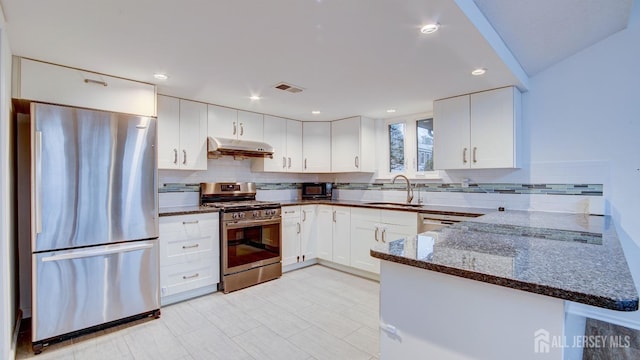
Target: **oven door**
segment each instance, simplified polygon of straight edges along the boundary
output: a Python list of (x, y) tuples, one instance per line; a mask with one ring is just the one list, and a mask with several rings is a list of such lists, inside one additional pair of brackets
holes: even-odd
[(237, 221), (225, 221), (222, 225), (222, 269), (223, 275), (231, 274), (270, 264), (281, 262), (281, 218), (276, 219)]

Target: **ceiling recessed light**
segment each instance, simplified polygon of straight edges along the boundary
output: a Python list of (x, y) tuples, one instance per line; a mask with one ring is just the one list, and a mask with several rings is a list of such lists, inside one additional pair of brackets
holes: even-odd
[(440, 24), (436, 23), (431, 23), (433, 24), (429, 24), (425, 25), (420, 29), (421, 33), (426, 34), (431, 34), (437, 31), (438, 31)]
[(314, 110), (313, 109), (312, 114), (317, 115), (321, 113), (319, 110)]
[(250, 99), (253, 100), (260, 100), (261, 98), (262, 97), (255, 95), (250, 96)]
[(169, 77), (165, 74), (161, 73), (157, 73), (153, 75), (155, 79), (162, 80), (167, 80), (168, 78)]
[(389, 113), (395, 113), (396, 111), (396, 109), (390, 108), (392, 109), (387, 109), (386, 112)]
[(475, 76), (479, 76), (484, 74), (486, 73), (486, 69), (483, 68), (479, 68), (472, 71), (471, 74)]

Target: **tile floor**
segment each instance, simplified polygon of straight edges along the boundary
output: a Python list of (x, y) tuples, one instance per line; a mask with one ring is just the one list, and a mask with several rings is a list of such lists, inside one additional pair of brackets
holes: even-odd
[[(285, 273), (282, 278), (229, 294), (216, 293), (162, 308), (162, 317), (157, 320), (145, 320), (92, 334), (54, 345), (37, 356), (36, 360), (57, 359), (81, 360), (96, 359), (210, 360), (215, 359), (332, 359), (378, 359), (379, 283), (344, 273), (319, 265)], [(16, 359), (35, 357), (30, 350), (29, 334), (22, 334)]]

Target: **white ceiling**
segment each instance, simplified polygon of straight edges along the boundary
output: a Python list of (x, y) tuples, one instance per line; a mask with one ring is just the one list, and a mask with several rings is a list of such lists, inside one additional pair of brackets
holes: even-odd
[[(159, 93), (302, 120), (331, 120), (356, 115), (382, 118), (431, 111), (434, 99), (496, 87), (522, 84), (456, 4), (450, 0), (341, 0), (237, 0), (233, 1), (163, 0), (70, 0), (48, 1), (26, 0), (0, 0), (6, 19), (13, 54), (157, 84)], [(489, 1), (476, 0), (489, 19), (494, 19), (505, 28), (495, 27), (522, 63), (534, 68), (541, 60), (527, 61), (542, 52), (557, 50), (557, 46), (526, 52), (530, 36), (520, 43), (518, 31), (510, 32), (515, 25), (506, 20), (516, 11), (509, 0), (491, 0), (506, 6), (510, 10), (502, 11)], [(271, 87), (282, 81), (305, 88), (304, 92), (294, 95)], [(419, 33), (421, 25), (434, 21), (441, 23), (441, 31), (429, 36)], [(548, 0), (545, 11), (534, 12), (534, 17), (546, 16), (555, 9), (567, 10)], [(476, 67), (488, 68), (486, 76), (474, 77), (469, 73)], [(160, 83), (151, 76), (156, 72), (166, 72), (171, 78)], [(262, 96), (257, 102), (248, 99), (253, 93)], [(396, 114), (386, 113), (387, 108), (397, 108)], [(312, 115), (311, 110), (321, 110), (321, 115)], [(562, 0), (574, 4), (582, 0)]]
[(633, 0), (473, 0), (508, 46), (528, 75), (532, 76), (552, 65), (625, 28), (626, 28)]

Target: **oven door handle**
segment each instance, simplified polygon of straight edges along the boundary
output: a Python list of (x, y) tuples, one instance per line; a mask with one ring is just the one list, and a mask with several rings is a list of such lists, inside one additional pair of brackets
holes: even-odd
[(255, 220), (228, 221), (224, 222), (224, 226), (228, 229), (241, 228), (259, 226), (269, 225), (276, 224), (280, 224), (282, 219), (278, 218), (277, 219)]

